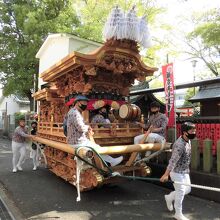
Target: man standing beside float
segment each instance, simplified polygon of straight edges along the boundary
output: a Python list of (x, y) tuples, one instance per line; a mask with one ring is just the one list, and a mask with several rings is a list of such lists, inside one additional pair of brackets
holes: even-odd
[[(145, 129), (146, 130), (150, 129), (150, 133), (149, 134), (146, 138), (144, 142), (149, 143), (160, 143), (164, 144), (166, 140), (165, 139), (166, 129), (168, 121), (167, 116), (166, 118), (165, 114), (160, 113), (160, 104), (157, 102), (152, 102), (150, 106), (151, 115), (147, 124), (146, 125), (141, 123), (139, 123), (141, 127)], [(136, 136), (134, 139), (134, 144), (138, 144), (142, 141), (145, 136), (145, 134), (143, 134)]]

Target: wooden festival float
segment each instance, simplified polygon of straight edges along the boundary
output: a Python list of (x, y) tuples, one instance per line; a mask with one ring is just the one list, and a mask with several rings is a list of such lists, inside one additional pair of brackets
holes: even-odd
[[(152, 68), (144, 64), (139, 53), (138, 45), (137, 41), (129, 39), (115, 39), (114, 35), (111, 38), (107, 39), (103, 46), (92, 53), (88, 54), (83, 54), (78, 52), (74, 52), (61, 60), (56, 64), (41, 74), (41, 78), (48, 84), (48, 87), (38, 91), (34, 95), (35, 100), (40, 102), (39, 108), (38, 127), (37, 136), (33, 138), (35, 142), (45, 145), (44, 151), (49, 169), (58, 176), (64, 179), (70, 183), (76, 186), (76, 161), (74, 158), (76, 149), (66, 143), (66, 138), (63, 132), (63, 119), (69, 109), (68, 105), (74, 101), (74, 97), (78, 94), (86, 95), (90, 99), (87, 110), (83, 112), (83, 116), (87, 124), (90, 124), (92, 112), (95, 106), (104, 103), (109, 105), (117, 112), (118, 112), (108, 128), (101, 127), (91, 123), (94, 131), (94, 141), (102, 147), (98, 151), (99, 154), (118, 155), (124, 155), (124, 160), (120, 165), (110, 168), (115, 172), (125, 175), (129, 175), (146, 176), (150, 174), (150, 168), (143, 163), (135, 164), (135, 160), (138, 152), (143, 152), (147, 150), (155, 151), (160, 150), (161, 145), (157, 143), (153, 144), (143, 144), (133, 145), (134, 136), (144, 133), (142, 129), (136, 122), (141, 120), (141, 113), (138, 107), (129, 103), (129, 89), (135, 80), (144, 81), (147, 76), (152, 76), (154, 72), (158, 68)], [(86, 163), (82, 166), (80, 177), (80, 191), (90, 190), (101, 185), (117, 181), (117, 177), (100, 173), (98, 169), (108, 171), (100, 158), (89, 150), (83, 149), (79, 151), (79, 155), (86, 160), (95, 165), (95, 167), (91, 166)]]

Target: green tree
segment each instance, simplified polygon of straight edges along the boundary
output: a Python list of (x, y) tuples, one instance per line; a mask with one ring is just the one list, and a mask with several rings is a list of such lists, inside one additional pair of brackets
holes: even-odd
[(211, 10), (206, 12), (201, 14), (201, 15), (194, 18), (194, 22), (196, 23), (195, 29), (190, 33), (187, 36), (187, 44), (189, 48), (189, 52), (188, 50), (187, 52), (193, 60), (194, 59), (196, 58), (202, 60), (213, 74), (217, 77), (220, 73), (220, 63), (219, 59), (220, 53), (220, 9), (213, 9)]
[[(103, 27), (111, 10), (115, 5), (119, 5), (123, 10), (127, 11), (132, 8), (134, 4), (134, 0), (98, 0), (100, 1), (94, 0), (76, 0), (74, 6), (78, 8), (78, 13), (81, 22), (81, 26), (78, 26), (75, 31), (75, 34), (81, 37), (99, 42), (103, 42), (102, 33)], [(157, 15), (165, 11), (165, 9), (157, 6), (156, 4), (156, 0), (136, 0), (135, 3), (137, 10), (138, 16), (147, 15), (147, 20), (150, 26), (156, 28), (162, 28), (164, 29), (169, 27), (163, 24), (156, 24), (156, 19)], [(153, 46), (147, 50), (144, 50), (143, 54), (143, 60), (150, 65), (155, 65), (159, 63), (160, 57), (155, 54), (162, 48), (167, 47), (167, 43), (163, 40), (159, 40), (159, 39), (152, 36)]]
[(186, 93), (186, 94), (184, 98), (185, 100), (183, 106), (192, 106), (192, 103), (188, 100), (191, 98), (197, 93), (198, 89), (196, 88), (189, 88)]
[[(81, 26), (76, 27), (75, 33), (80, 36), (92, 40), (96, 41), (103, 42), (102, 33), (103, 27), (106, 21), (108, 16), (112, 9), (115, 5), (119, 5), (123, 10), (128, 11), (134, 4), (134, 0), (107, 0), (109, 1), (103, 0), (76, 0), (74, 5), (77, 9), (77, 12), (80, 18)], [(147, 15), (147, 19), (150, 24), (153, 24), (157, 15), (163, 11), (163, 9), (156, 6), (156, 0), (139, 0), (135, 2), (137, 10), (138, 16)]]
[(42, 1), (34, 0), (6, 0), (0, 3), (0, 49), (1, 47), (0, 56), (0, 81), (4, 87), (3, 91), (5, 96), (13, 94), (17, 94), (28, 97), (31, 102), (31, 110), (33, 110), (33, 101), (31, 91), (33, 88), (34, 82), (34, 78), (37, 79), (38, 75), (38, 61), (35, 57), (36, 54), (48, 33), (61, 32), (67, 32), (72, 33), (79, 24), (79, 19), (72, 7), (72, 1), (68, 0), (40, 0)]
[[(0, 2), (0, 74), (1, 72), (0, 81), (4, 87), (4, 95), (17, 94), (28, 97), (31, 102), (31, 110), (33, 110), (33, 100), (31, 95), (34, 85), (34, 79), (38, 78), (38, 61), (35, 56), (46, 37), (50, 33), (59, 33), (61, 32), (73, 34), (88, 39), (102, 42), (102, 29), (109, 13), (114, 5), (118, 4), (126, 10), (130, 9), (134, 3), (134, 0), (108, 0), (110, 1), (102, 0), (40, 0), (5, 0)], [(147, 15), (147, 19), (150, 25), (155, 24), (156, 16), (164, 10), (156, 6), (156, 0), (140, 0), (135, 2), (137, 7), (139, 15)], [(162, 43), (154, 39), (157, 44), (146, 52), (144, 60), (153, 65), (155, 60), (156, 52), (163, 47)]]

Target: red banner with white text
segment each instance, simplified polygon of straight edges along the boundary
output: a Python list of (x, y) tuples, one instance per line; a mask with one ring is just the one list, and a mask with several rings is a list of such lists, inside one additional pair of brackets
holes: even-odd
[(175, 124), (175, 108), (174, 85), (174, 80), (173, 67), (173, 63), (171, 63), (164, 66), (162, 66), (162, 73), (163, 77), (165, 94), (166, 104), (166, 114), (169, 120), (168, 123), (168, 127), (173, 127)]

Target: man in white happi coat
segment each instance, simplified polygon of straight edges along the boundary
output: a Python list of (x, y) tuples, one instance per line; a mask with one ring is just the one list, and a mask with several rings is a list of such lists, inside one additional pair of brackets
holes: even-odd
[[(75, 147), (87, 146), (96, 149), (100, 148), (100, 146), (96, 144), (96, 143), (89, 140), (88, 136), (93, 136), (93, 132), (91, 127), (90, 126), (85, 124), (82, 114), (83, 111), (86, 110), (88, 102), (88, 98), (82, 95), (78, 95), (75, 100), (74, 103), (74, 107), (69, 110), (67, 117), (67, 143)], [(102, 158), (112, 166), (115, 166), (122, 162), (123, 158), (122, 156), (115, 158), (112, 157), (108, 155), (101, 155)]]

